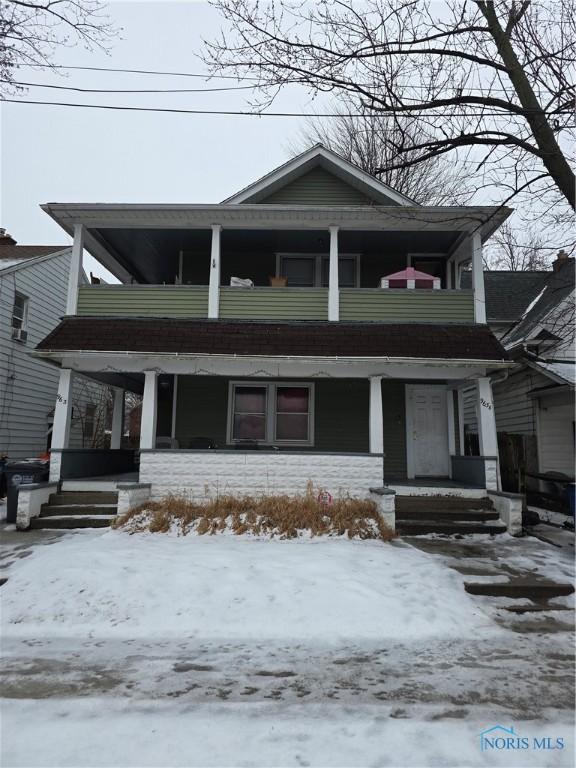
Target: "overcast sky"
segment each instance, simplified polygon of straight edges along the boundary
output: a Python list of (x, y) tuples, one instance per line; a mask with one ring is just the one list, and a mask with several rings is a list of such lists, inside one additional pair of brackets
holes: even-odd
[[(22, 244), (66, 244), (70, 239), (38, 206), (45, 202), (218, 202), (287, 159), (289, 142), (297, 137), (301, 120), (294, 118), (227, 117), (140, 113), (9, 104), (1, 104), (1, 224)], [(202, 39), (215, 37), (221, 25), (219, 15), (204, 2), (164, 2), (115, 2), (108, 5), (111, 18), (122, 29), (121, 38), (114, 42), (109, 56), (76, 48), (60, 49), (56, 59), (59, 64), (202, 73), (206, 70), (197, 57)], [(31, 88), (17, 98), (36, 100), (162, 106), (197, 109), (246, 109), (247, 91), (195, 94), (87, 95), (41, 88)], [(211, 81), (177, 77), (77, 71), (60, 76), (31, 69), (20, 69), (17, 76), (23, 81), (95, 88), (200, 88), (238, 85), (233, 81)], [(304, 108), (318, 110), (318, 103), (310, 104), (305, 92), (284, 92), (275, 105), (292, 112)], [(88, 257), (85, 265), (96, 272), (96, 262)]]

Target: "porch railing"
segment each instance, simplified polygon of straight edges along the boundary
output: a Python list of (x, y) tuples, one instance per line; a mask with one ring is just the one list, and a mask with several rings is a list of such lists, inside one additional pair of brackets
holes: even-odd
[[(474, 322), (473, 292), (469, 290), (418, 290), (355, 288), (340, 289), (340, 320), (347, 321), (377, 320), (393, 322)], [(152, 285), (92, 285), (80, 287), (77, 314), (87, 316), (133, 316), (207, 318), (208, 314), (208, 286)], [(326, 320), (328, 316), (328, 288), (258, 287), (251, 289), (221, 287), (220, 292), (220, 319), (279, 320)]]
[(142, 316), (204, 318), (208, 317), (208, 286), (151, 285), (99, 284), (79, 287), (77, 314), (81, 315), (102, 316)]
[(340, 320), (374, 320), (404, 322), (474, 322), (474, 309), (473, 294), (472, 290), (383, 289), (359, 288), (361, 289), (340, 289)]
[(249, 289), (243, 289), (224, 287), (220, 289), (220, 317), (227, 319), (261, 319), (284, 320), (326, 320), (328, 316), (328, 288), (260, 287)]

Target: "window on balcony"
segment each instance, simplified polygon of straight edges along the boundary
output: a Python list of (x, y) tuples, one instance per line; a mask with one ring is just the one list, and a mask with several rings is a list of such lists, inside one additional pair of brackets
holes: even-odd
[[(286, 277), (288, 286), (297, 287), (327, 287), (329, 282), (329, 256), (312, 254), (288, 255), (280, 255), (279, 276)], [(357, 287), (359, 283), (359, 260), (357, 255), (339, 255), (339, 287)]]
[(313, 445), (313, 384), (276, 383), (256, 384), (231, 382), (228, 433), (230, 443), (253, 443), (286, 446)]

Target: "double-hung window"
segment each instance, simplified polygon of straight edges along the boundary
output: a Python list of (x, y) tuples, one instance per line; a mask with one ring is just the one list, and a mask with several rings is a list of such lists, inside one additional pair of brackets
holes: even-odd
[[(279, 276), (286, 277), (288, 286), (295, 287), (327, 287), (329, 282), (329, 256), (312, 254), (281, 254), (279, 264)], [(339, 281), (339, 287), (358, 287), (358, 257), (354, 255), (345, 255), (339, 255), (338, 261)]]
[(230, 400), (228, 434), (228, 442), (237, 444), (245, 442), (284, 446), (313, 445), (313, 384), (289, 383), (269, 383), (255, 384), (244, 382), (233, 382), (230, 386)]
[(28, 309), (28, 304), (29, 300), (28, 297), (20, 293), (16, 292), (14, 296), (14, 301), (12, 315), (12, 320), (11, 324), (13, 329), (20, 329), (24, 331), (27, 329)]
[(16, 292), (14, 295), (14, 301), (11, 320), (12, 334), (12, 339), (25, 344), (27, 338), (28, 316), (29, 298), (21, 293)]

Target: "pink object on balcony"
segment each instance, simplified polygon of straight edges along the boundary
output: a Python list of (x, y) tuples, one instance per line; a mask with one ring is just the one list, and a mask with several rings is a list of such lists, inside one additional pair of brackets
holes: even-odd
[[(381, 278), (381, 288), (390, 288), (390, 282), (399, 283), (405, 282), (405, 287), (413, 290), (416, 286), (416, 282), (429, 284), (434, 289), (440, 289), (441, 285), (441, 279), (424, 272), (416, 270), (412, 267), (408, 267), (405, 269)], [(397, 287), (404, 287), (402, 286), (394, 286)]]

